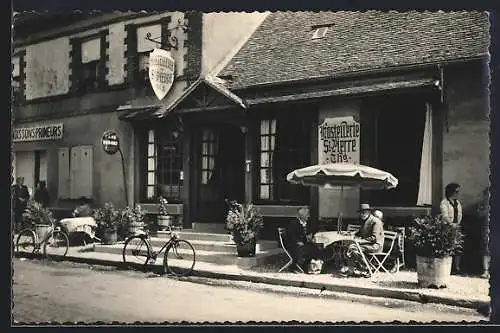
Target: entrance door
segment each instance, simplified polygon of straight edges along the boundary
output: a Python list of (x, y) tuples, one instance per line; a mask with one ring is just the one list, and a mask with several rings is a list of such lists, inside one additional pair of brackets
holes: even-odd
[(28, 188), (30, 195), (33, 196), (35, 187), (35, 151), (21, 151), (16, 153), (16, 166), (15, 171), (16, 177), (24, 177), (24, 183)]
[(220, 223), (224, 223), (227, 210), (225, 199), (232, 200), (243, 201), (244, 197), (244, 138), (239, 127), (226, 125), (210, 128), (206, 128), (202, 130), (201, 151), (201, 163), (199, 177), (199, 202), (196, 222)]

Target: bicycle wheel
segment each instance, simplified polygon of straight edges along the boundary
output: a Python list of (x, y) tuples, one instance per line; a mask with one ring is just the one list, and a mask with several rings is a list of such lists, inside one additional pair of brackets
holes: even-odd
[(147, 241), (143, 237), (136, 235), (128, 238), (125, 242), (123, 250), (123, 261), (125, 265), (129, 268), (134, 268), (138, 266), (145, 266), (148, 262), (151, 256), (151, 250), (149, 245)]
[(69, 240), (67, 236), (64, 232), (60, 231), (53, 231), (48, 237), (45, 241), (43, 250), (44, 256), (51, 260), (60, 259), (66, 255), (68, 251), (69, 247)]
[(179, 277), (191, 275), (195, 264), (196, 255), (193, 247), (188, 241), (184, 240), (174, 240), (165, 252), (163, 266), (164, 272), (168, 273), (169, 272), (174, 275)]
[(16, 249), (17, 253), (34, 253), (35, 249), (35, 245), (36, 237), (35, 233), (31, 230), (29, 229), (25, 229), (20, 232), (20, 233), (17, 238), (16, 243)]

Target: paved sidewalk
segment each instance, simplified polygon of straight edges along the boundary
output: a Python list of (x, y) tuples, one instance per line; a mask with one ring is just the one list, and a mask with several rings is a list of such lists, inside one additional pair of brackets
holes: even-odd
[[(475, 309), (488, 305), (490, 301), (489, 295), (489, 281), (478, 277), (456, 276), (451, 276), (447, 288), (437, 290), (420, 288), (417, 285), (417, 277), (416, 272), (408, 271), (402, 271), (393, 275), (381, 273), (370, 279), (362, 278), (344, 278), (329, 274), (314, 275), (287, 273), (276, 273), (280, 267), (279, 263), (247, 270), (231, 265), (219, 265), (201, 262), (196, 262), (194, 275), (209, 278), (246, 281), (260, 283), (317, 289), (325, 289), (330, 291), (377, 297), (392, 298), (427, 303), (437, 303)], [(72, 247), (64, 260), (92, 264), (122, 267), (122, 255), (95, 252), (91, 251), (91, 247), (84, 248)], [(159, 269), (162, 264), (157, 262), (154, 268)]]

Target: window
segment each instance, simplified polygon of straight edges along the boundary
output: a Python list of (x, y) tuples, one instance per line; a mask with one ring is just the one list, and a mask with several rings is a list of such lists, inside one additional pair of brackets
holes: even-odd
[[(137, 85), (141, 87), (149, 87), (149, 92), (152, 93), (153, 92), (149, 84), (145, 84), (149, 82), (149, 54), (154, 48), (158, 48), (160, 46), (159, 42), (161, 42), (161, 24), (144, 26), (137, 28), (137, 48), (138, 66), (138, 70)], [(151, 41), (152, 40), (158, 41), (158, 43)]]
[(288, 116), (275, 119), (265, 120), (261, 120), (260, 133), (260, 156), (259, 187), (258, 191), (260, 199), (292, 204), (306, 204), (309, 200), (309, 192), (307, 188), (288, 183), (286, 180), (286, 175), (293, 170), (299, 168), (309, 165), (310, 157), (310, 123), (306, 120), (291, 116), (291, 112)]
[(94, 91), (100, 88), (101, 75), (100, 71), (101, 57), (101, 38), (94, 38), (89, 40), (81, 42), (81, 72), (80, 89), (83, 93)]
[(260, 199), (273, 199), (273, 185), (274, 181), (272, 164), (273, 160), (273, 154), (275, 149), (276, 133), (276, 119), (269, 120), (261, 120), (260, 127), (260, 171), (259, 194)]
[(217, 140), (218, 138), (213, 130), (209, 129), (204, 129), (202, 136), (202, 151), (201, 182), (203, 184), (207, 184), (212, 179), (215, 163), (216, 150), (218, 145)]
[(312, 39), (320, 39), (326, 36), (327, 30), (328, 32), (328, 27), (321, 27), (316, 29), (315, 29), (313, 34)]
[(178, 132), (173, 130), (161, 130), (149, 129), (147, 137), (147, 158), (145, 196), (146, 200), (152, 200), (160, 195), (170, 200), (180, 200), (182, 189), (182, 149), (180, 137)]
[(19, 56), (12, 58), (12, 63), (13, 67), (12, 74), (12, 82), (13, 96), (13, 100), (14, 104), (18, 104), (21, 99), (22, 90), (21, 89), (21, 81), (20, 64), (21, 60)]

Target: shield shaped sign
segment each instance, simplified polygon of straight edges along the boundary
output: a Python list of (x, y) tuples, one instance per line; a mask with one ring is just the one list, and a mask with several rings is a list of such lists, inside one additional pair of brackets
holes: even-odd
[(171, 55), (169, 51), (164, 50), (160, 49), (155, 49), (150, 53), (149, 60), (149, 77), (153, 90), (160, 101), (164, 98), (173, 85), (175, 72), (175, 61)]

